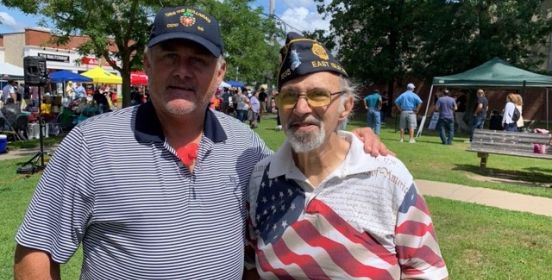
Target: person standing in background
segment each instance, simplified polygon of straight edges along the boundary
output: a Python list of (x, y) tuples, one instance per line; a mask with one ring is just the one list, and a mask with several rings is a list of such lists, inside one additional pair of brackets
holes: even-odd
[(251, 115), (249, 119), (250, 128), (255, 129), (253, 128), (257, 128), (257, 123), (262, 107), (261, 103), (258, 98), (259, 92), (254, 91), (252, 94), (251, 98), (249, 99), (250, 107), (250, 111)]
[(81, 99), (81, 98), (86, 96), (86, 90), (82, 84), (83, 83), (77, 83), (75, 88), (74, 91), (74, 96), (73, 100), (77, 100)]
[(422, 104), (422, 101), (418, 95), (413, 91), (415, 87), (413, 83), (407, 83), (407, 90), (400, 95), (395, 101), (395, 104), (400, 113), (400, 142), (404, 142), (404, 131), (407, 127), (409, 131), (409, 143), (415, 143), (414, 135), (414, 131), (417, 126), (417, 113), (419, 109)]
[(519, 94), (515, 94), (514, 97), (515, 97), (514, 102), (516, 108), (518, 109), (519, 113), (519, 118), (516, 122), (517, 127), (518, 131), (522, 131), (524, 126), (523, 109), (522, 111), (523, 103), (523, 99), (521, 95)]
[(246, 121), (248, 119), (249, 103), (249, 99), (247, 95), (247, 88), (240, 89), (238, 89), (237, 94), (237, 109), (236, 107), (237, 113), (237, 118), (242, 122)]
[(480, 129), (484, 128), (485, 121), (487, 116), (488, 106), (488, 100), (483, 89), (478, 89), (477, 92), (477, 102), (473, 116), (471, 129), (470, 132), (470, 137), (469, 141), (471, 142), (473, 138), (473, 134), (475, 129)]
[(516, 132), (518, 131), (517, 126), (516, 120), (512, 119), (514, 118), (514, 112), (516, 108), (515, 104), (514, 102), (516, 98), (514, 93), (511, 93), (507, 95), (506, 101), (507, 101), (504, 109), (502, 121), (502, 124), (505, 131), (509, 131)]
[(276, 125), (275, 130), (282, 130), (282, 126), (281, 123), (278, 109), (276, 104), (276, 100), (278, 96), (279, 92), (276, 90), (274, 90), (273, 89), (271, 102), (272, 112), (276, 114)]
[(450, 96), (450, 90), (445, 89), (442, 96), (438, 99), (435, 105), (436, 109), (439, 113), (439, 118), (437, 123), (437, 127), (442, 144), (451, 145), (453, 140), (454, 134), (454, 113), (457, 108), (457, 104), (455, 100)]
[(259, 91), (258, 92), (258, 99), (260, 103), (260, 110), (258, 116), (258, 120), (260, 123), (261, 119), (261, 118), (264, 112), (267, 111), (267, 105), (266, 103), (268, 95), (264, 87), (260, 87)]
[(367, 119), (368, 127), (372, 128), (376, 134), (376, 135), (380, 136), (381, 124), (381, 115), (382, 101), (382, 97), (379, 93), (379, 89), (376, 89), (373, 91), (363, 99), (364, 105), (367, 112)]
[(16, 97), (17, 98), (15, 89), (16, 83), (14, 80), (9, 80), (7, 84), (2, 88), (2, 101), (5, 103), (3, 104), (7, 103), (7, 99), (11, 97), (14, 101), (15, 103)]
[(71, 81), (68, 81), (65, 88), (65, 96), (71, 100), (74, 100), (75, 98), (75, 90)]

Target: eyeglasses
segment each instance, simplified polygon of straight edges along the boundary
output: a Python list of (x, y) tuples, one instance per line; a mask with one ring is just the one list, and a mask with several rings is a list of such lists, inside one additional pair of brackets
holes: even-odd
[(305, 94), (299, 94), (294, 90), (283, 90), (278, 94), (277, 99), (277, 104), (279, 108), (284, 109), (290, 109), (294, 108), (300, 97), (305, 97), (308, 104), (311, 108), (326, 106), (330, 104), (333, 96), (338, 95), (345, 93), (345, 91), (329, 92), (331, 91), (321, 88), (316, 88), (305, 91)]

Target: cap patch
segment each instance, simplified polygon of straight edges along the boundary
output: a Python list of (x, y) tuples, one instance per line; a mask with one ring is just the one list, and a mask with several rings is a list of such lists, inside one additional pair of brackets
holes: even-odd
[(185, 11), (180, 18), (180, 23), (185, 26), (188, 27), (190, 27), (194, 25), (196, 21), (195, 17), (193, 15), (190, 11)]
[(328, 60), (329, 58), (329, 57), (324, 47), (317, 43), (314, 43), (312, 47), (312, 51), (315, 55), (324, 60)]
[(293, 71), (298, 68), (301, 64), (301, 59), (297, 51), (298, 50), (292, 50), (291, 53), (291, 63), (290, 67), (292, 71)]

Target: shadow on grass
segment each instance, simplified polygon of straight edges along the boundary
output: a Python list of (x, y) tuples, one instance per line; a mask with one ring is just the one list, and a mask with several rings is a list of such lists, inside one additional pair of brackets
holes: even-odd
[[(483, 169), (476, 165), (461, 164), (457, 164), (453, 170), (465, 171), (473, 174), (467, 174), (468, 177), (475, 180), (489, 182), (504, 183), (524, 185), (529, 187), (548, 188), (552, 188), (552, 175), (545, 173), (546, 172), (551, 172), (552, 170), (540, 168), (541, 169), (531, 168), (530, 171), (508, 170), (493, 168), (487, 168)], [(523, 170), (530, 170), (527, 168)]]

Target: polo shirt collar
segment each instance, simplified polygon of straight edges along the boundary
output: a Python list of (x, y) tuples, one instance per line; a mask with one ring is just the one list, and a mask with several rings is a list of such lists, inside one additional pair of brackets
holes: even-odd
[[(377, 169), (379, 165), (376, 159), (364, 151), (364, 144), (355, 136), (352, 133), (344, 131), (339, 131), (340, 136), (346, 138), (351, 144), (346, 157), (342, 165), (334, 172), (330, 176), (346, 177), (346, 176), (369, 172)], [(296, 166), (293, 160), (291, 146), (287, 140), (284, 143), (272, 157), (268, 173), (269, 178), (273, 178), (285, 175), (287, 179), (306, 180), (305, 176)]]
[[(147, 102), (147, 103), (140, 105), (136, 111), (134, 124), (135, 128), (135, 138), (140, 142), (164, 142), (165, 138), (162, 129), (161, 125), (152, 102)], [(204, 136), (206, 137), (215, 143), (225, 141), (227, 136), (223, 128), (215, 114), (211, 110), (207, 108), (205, 114), (204, 131)]]

